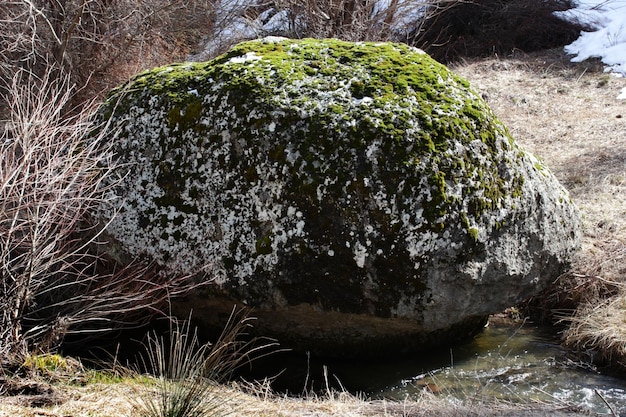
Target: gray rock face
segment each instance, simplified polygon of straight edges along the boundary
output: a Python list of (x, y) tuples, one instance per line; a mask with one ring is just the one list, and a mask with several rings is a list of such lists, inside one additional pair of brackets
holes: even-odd
[[(117, 145), (118, 155), (130, 170), (111, 195), (123, 203), (107, 230), (126, 255), (152, 258), (168, 273), (204, 273), (213, 285), (178, 305), (180, 311), (193, 307), (195, 318), (210, 322), (237, 303), (255, 308), (256, 329), (298, 349), (333, 355), (373, 355), (424, 348), (474, 333), (490, 313), (498, 312), (539, 291), (567, 268), (580, 242), (579, 213), (555, 178), (536, 158), (520, 149), (478, 95), (464, 81), (417, 49), (397, 44), (268, 38), (240, 44), (228, 53), (206, 63), (179, 64), (144, 72), (112, 93), (100, 113), (122, 132)], [(108, 221), (114, 214), (104, 207), (100, 218)]]

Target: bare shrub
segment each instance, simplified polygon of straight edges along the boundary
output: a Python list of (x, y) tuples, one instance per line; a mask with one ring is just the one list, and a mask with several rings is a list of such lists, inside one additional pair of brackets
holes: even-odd
[(0, 3), (0, 112), (3, 116), (0, 124), (0, 258), (2, 325), (0, 332), (0, 359), (4, 360), (29, 351), (45, 351), (58, 345), (65, 335), (75, 332), (97, 332), (148, 319), (147, 311), (157, 312), (165, 298), (176, 295), (186, 280), (182, 277), (168, 281), (151, 265), (138, 261), (121, 266), (94, 251), (103, 226), (97, 226), (91, 217), (96, 207), (105, 203), (103, 182), (115, 169), (108, 146), (115, 134), (104, 129), (95, 137), (85, 140), (92, 130), (93, 99), (137, 71), (185, 55), (200, 36), (200, 29), (208, 22), (211, 5), (209, 0), (159, 0), (155, 1), (107, 0), (11, 0)]
[(445, 10), (457, 0), (392, 0), (388, 2), (380, 2), (373, 0), (273, 0), (267, 1), (221, 0), (216, 3), (215, 20), (212, 31), (207, 35), (203, 52), (194, 56), (194, 60), (209, 59), (226, 50), (236, 43), (241, 41), (268, 36), (283, 36), (291, 38), (336, 38), (349, 41), (406, 41), (426, 16), (433, 16)]
[(577, 38), (583, 25), (565, 21), (555, 16), (553, 12), (572, 8), (571, 0), (416, 0), (392, 0), (385, 2), (370, 0), (359, 1), (355, 0), (218, 0), (216, 4), (215, 19), (212, 32), (207, 37), (203, 53), (195, 56), (195, 60), (207, 59), (225, 51), (237, 42), (267, 36), (284, 36), (292, 38), (337, 38), (350, 41), (389, 41), (404, 42), (423, 49), (437, 59), (446, 62), (468, 56), (483, 56), (496, 54), (507, 54), (516, 49), (531, 51), (565, 45)]
[(392, 38), (394, 34), (393, 24), (400, 18), (402, 13), (409, 10), (418, 11), (420, 7), (419, 3), (413, 4), (396, 0), (390, 2), (388, 7), (381, 6), (379, 2), (371, 0), (360, 1), (354, 0), (308, 0), (304, 1), (292, 0), (277, 1), (277, 11), (289, 10), (289, 33), (292, 37), (337, 38), (352, 41), (377, 40), (384, 40)]
[(184, 57), (199, 40), (205, 27), (209, 26), (212, 4), (211, 0), (63, 0), (10, 0), (0, 2), (0, 86), (9, 85), (14, 74), (23, 68), (42, 78), (52, 67), (57, 74), (70, 74), (72, 83), (87, 87), (80, 98), (91, 97), (106, 91), (140, 70)]
[(558, 47), (569, 44), (579, 36), (581, 30), (587, 29), (581, 24), (566, 21), (555, 16), (553, 12), (573, 8), (572, 0), (457, 0), (442, 13), (432, 13), (426, 17), (410, 36), (408, 42), (423, 49), (436, 59), (445, 62), (450, 62), (462, 57), (482, 57), (497, 54), (505, 56), (516, 50), (527, 52)]
[(48, 73), (40, 80), (27, 71), (18, 71), (3, 97), (8, 109), (8, 120), (3, 120), (0, 142), (0, 362), (27, 352), (43, 352), (55, 348), (69, 332), (98, 332), (120, 327), (125, 323), (148, 318), (167, 297), (176, 295), (188, 283), (184, 277), (168, 280), (149, 265), (138, 262), (122, 267), (113, 268), (114, 262), (93, 255), (92, 247), (96, 244), (103, 226), (97, 224), (90, 216), (99, 205), (115, 203), (105, 200), (106, 189), (102, 182), (115, 171), (109, 146), (115, 134), (104, 128), (98, 136), (88, 137), (93, 130), (92, 109), (88, 107), (72, 116), (67, 116), (64, 109), (71, 100), (73, 90), (68, 78)]

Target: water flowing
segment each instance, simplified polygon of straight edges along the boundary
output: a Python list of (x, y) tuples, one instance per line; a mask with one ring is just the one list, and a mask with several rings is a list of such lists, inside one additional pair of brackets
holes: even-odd
[[(434, 366), (425, 372), (419, 372), (377, 389), (369, 394), (380, 397), (403, 399), (417, 396), (424, 389), (455, 400), (478, 399), (497, 399), (517, 403), (552, 403), (579, 406), (595, 412), (610, 413), (626, 409), (626, 381), (599, 373), (595, 368), (582, 362), (570, 359), (566, 351), (559, 345), (554, 333), (531, 325), (491, 325), (470, 343), (451, 349), (447, 365), (431, 362)], [(406, 370), (409, 375), (411, 368), (408, 362)], [(423, 369), (422, 365), (413, 369)]]

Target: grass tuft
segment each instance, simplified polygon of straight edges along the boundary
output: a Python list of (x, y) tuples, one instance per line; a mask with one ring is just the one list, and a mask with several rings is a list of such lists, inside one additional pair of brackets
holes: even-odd
[(603, 365), (611, 365), (624, 371), (626, 370), (626, 288), (623, 284), (619, 295), (595, 303), (588, 303), (580, 307), (573, 316), (567, 317), (565, 320), (569, 325), (563, 335), (564, 345), (582, 355), (583, 360)]
[(63, 370), (68, 368), (68, 364), (67, 360), (58, 354), (43, 354), (39, 355), (31, 355), (27, 356), (22, 366), (33, 369), (37, 371), (52, 371)]
[(244, 341), (245, 329), (250, 326), (249, 321), (241, 311), (233, 311), (223, 331), (215, 343), (201, 343), (197, 334), (197, 329), (192, 329), (189, 320), (181, 324), (177, 322), (172, 323), (168, 337), (159, 336), (154, 332), (148, 335), (144, 352), (139, 361), (142, 370), (155, 377), (154, 387), (143, 391), (134, 405), (139, 416), (146, 417), (196, 417), (219, 416), (231, 414), (235, 406), (233, 400), (237, 392), (223, 389), (220, 384), (228, 379), (238, 367), (250, 361), (253, 355), (273, 345), (269, 344), (255, 346), (255, 341)]

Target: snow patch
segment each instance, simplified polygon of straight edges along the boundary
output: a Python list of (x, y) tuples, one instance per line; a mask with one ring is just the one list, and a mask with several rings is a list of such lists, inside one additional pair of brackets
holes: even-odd
[(571, 62), (581, 62), (591, 58), (600, 58), (609, 70), (626, 76), (626, 0), (577, 0), (575, 8), (554, 14), (568, 21), (580, 23), (596, 30), (588, 32), (583, 31), (578, 39), (565, 47), (566, 53), (574, 55)]

